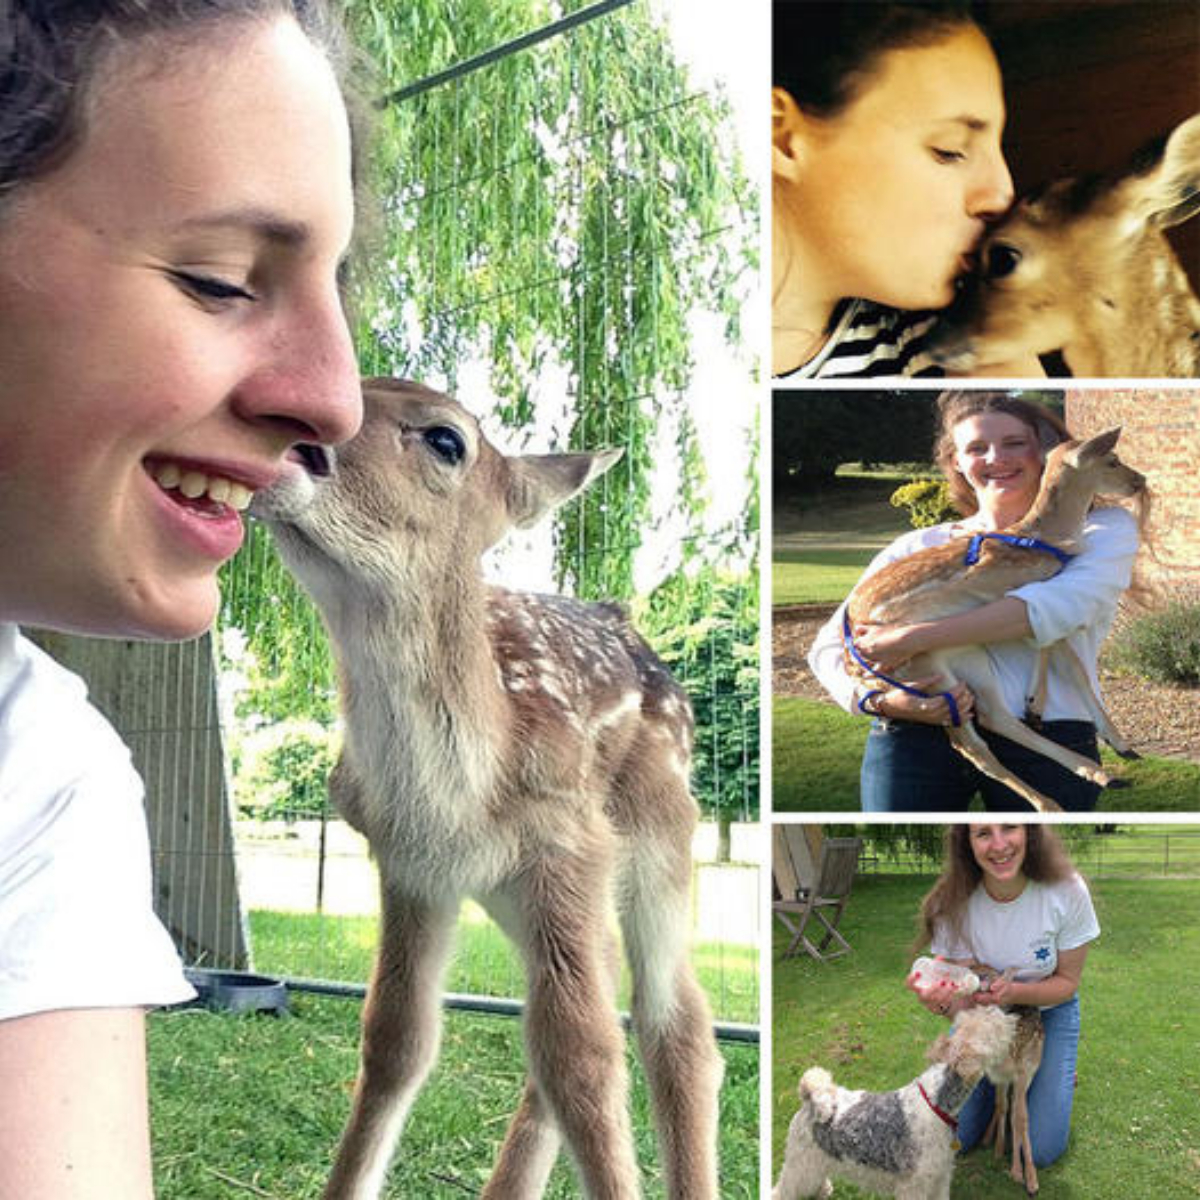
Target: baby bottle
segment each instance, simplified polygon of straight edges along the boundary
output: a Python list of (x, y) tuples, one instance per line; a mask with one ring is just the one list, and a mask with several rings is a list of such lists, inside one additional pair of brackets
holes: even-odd
[(957, 993), (969, 995), (978, 991), (982, 985), (978, 976), (967, 968), (943, 960), (922, 956), (914, 962), (910, 974), (917, 986), (927, 988), (943, 982), (948, 985)]

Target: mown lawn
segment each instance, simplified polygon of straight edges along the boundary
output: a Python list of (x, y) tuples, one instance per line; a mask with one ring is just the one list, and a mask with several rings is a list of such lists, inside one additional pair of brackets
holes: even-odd
[[(1071, 1144), (1061, 1161), (1039, 1172), (1040, 1200), (1123, 1200), (1130, 1196), (1179, 1199), (1200, 1196), (1200, 1095), (1195, 1067), (1200, 1039), (1200, 880), (1098, 880), (1091, 884), (1103, 932), (1088, 956), (1081, 992), (1083, 1031)], [(774, 940), (772, 1039), (772, 1173), (777, 1177), (787, 1126), (796, 1108), (798, 1078), (810, 1065), (824, 1065), (845, 1086), (886, 1090), (908, 1081), (923, 1069), (925, 1048), (945, 1025), (919, 1007), (904, 988), (918, 903), (933, 877), (860, 877), (841, 925), (854, 953), (824, 965), (806, 957), (779, 960), (787, 941), (780, 926)], [(951, 1191), (953, 1200), (1011, 1200), (1021, 1192), (987, 1150), (977, 1150), (960, 1162)], [(833, 1200), (863, 1196), (849, 1184), (836, 1185)]]
[[(152, 1112), (158, 1200), (235, 1200), (243, 1195), (295, 1200), (319, 1197), (343, 1123), (357, 1066), (360, 1001), (298, 994), (289, 1018), (219, 1016), (199, 1010), (152, 1014), (150, 1021)], [(517, 1019), (447, 1012), (442, 1057), (414, 1110), (386, 1196), (435, 1200), (479, 1194), (521, 1092), (524, 1071), (521, 1025)], [(375, 919), (257, 911), (250, 916), (257, 971), (349, 981), (367, 979), (375, 941)], [(753, 1200), (758, 1196), (759, 1056), (754, 1045), (723, 1043), (726, 1072), (722, 1096), (721, 1144), (722, 1196)], [(507, 940), (468, 907), (446, 991), (519, 997), (523, 990), (520, 972)], [(758, 950), (752, 947), (702, 942), (693, 948), (698, 973), (721, 1019), (749, 1023), (758, 1021)], [(630, 1060), (635, 1128), (647, 1197), (664, 1196), (643, 1076), (631, 1048)], [(578, 1197), (576, 1178), (564, 1159), (555, 1169), (548, 1197)]]
[[(772, 739), (772, 803), (776, 812), (819, 811), (859, 811), (858, 777), (869, 723), (828, 704), (796, 697), (774, 699)], [(1195, 812), (1200, 794), (1200, 765), (1173, 759), (1147, 757), (1135, 762), (1125, 762), (1103, 748), (1103, 763), (1131, 786), (1102, 792), (1097, 812)], [(971, 809), (982, 812), (982, 803), (976, 800)]]
[(840, 603), (854, 587), (873, 555), (870, 550), (836, 548), (777, 549), (772, 560), (772, 604), (776, 606), (803, 603)]
[[(360, 1004), (353, 1000), (298, 995), (290, 1018), (218, 1015), (198, 1010), (151, 1015), (149, 1032), (156, 1195), (159, 1200), (241, 1200), (246, 1197), (310, 1200), (320, 1197), (347, 1112), (357, 1064)], [(395, 1200), (455, 1200), (478, 1194), (487, 1176), (523, 1084), (521, 1027), (514, 1019), (447, 1013), (441, 1059), (415, 1106), (384, 1195)], [(758, 1195), (759, 1084), (757, 1047), (723, 1044), (726, 1067), (720, 1127), (723, 1197), (752, 1200)], [(641, 1067), (630, 1054), (635, 1132), (646, 1197), (664, 1196)], [(554, 1200), (580, 1196), (576, 1178), (564, 1159), (559, 1161), (546, 1194)]]
[[(305, 913), (258, 911), (251, 913), (251, 931), (255, 970), (273, 975), (364, 983), (369, 977), (376, 939), (375, 917), (347, 917)], [(459, 925), (456, 947), (444, 988), (446, 992), (520, 998), (525, 992), (519, 958), (508, 939), (470, 903)], [(754, 946), (699, 941), (692, 946), (692, 960), (718, 1019), (744, 1023), (758, 1022), (758, 951)], [(623, 978), (619, 1002), (628, 1007), (629, 981), (627, 971)]]

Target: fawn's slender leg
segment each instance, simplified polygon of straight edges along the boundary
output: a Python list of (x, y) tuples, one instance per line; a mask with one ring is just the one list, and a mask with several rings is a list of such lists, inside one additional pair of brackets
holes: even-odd
[(984, 1139), (985, 1143), (991, 1141), (994, 1145), (994, 1153), (997, 1158), (1003, 1158), (1006, 1142), (1009, 1104), (1012, 1088), (1011, 1083), (995, 1083), (994, 1088), (994, 1104), (993, 1113)]
[[(1011, 1174), (1013, 1179), (1024, 1184), (1027, 1194), (1034, 1195), (1038, 1190), (1039, 1186), (1029, 1133), (1028, 1088), (1033, 1076), (1029, 1075), (1015, 1080), (1013, 1085), (1014, 1095), (1012, 1110), (1012, 1155)], [(1022, 1170), (1022, 1155), (1024, 1159), (1024, 1166)]]
[(482, 1200), (535, 1200), (543, 1194), (550, 1174), (558, 1155), (561, 1139), (555, 1119), (533, 1079), (527, 1078), (521, 1103), (510, 1124), (492, 1175), (480, 1195)]
[[(968, 677), (967, 681), (975, 695), (977, 723), (1033, 751), (1055, 760), (1067, 769), (1093, 783), (1106, 788), (1111, 782), (1111, 777), (1094, 761), (1057, 744), (1028, 728), (1008, 711), (992, 676), (983, 681)], [(1007, 779), (1002, 779), (1011, 787)]]
[(622, 887), (622, 929), (634, 981), (632, 1007), (633, 1025), (653, 1104), (667, 1195), (672, 1200), (715, 1200), (718, 1194), (717, 1139), (718, 1096), (724, 1064), (715, 1044), (709, 1005), (689, 961), (691, 858), (688, 842), (676, 845), (631, 845)]
[[(607, 961), (605, 920), (609, 864), (606, 849), (596, 844), (596, 854), (559, 853), (533, 865), (516, 881), (511, 899), (528, 973), (525, 1031), (531, 1086), (554, 1120), (572, 1154), (589, 1200), (634, 1200), (641, 1195), (627, 1108), (628, 1090), (624, 1048)], [(545, 1123), (539, 1129), (540, 1151), (546, 1151)]]
[(1056, 644), (1055, 652), (1071, 676), (1077, 693), (1089, 709), (1100, 737), (1109, 744), (1116, 753), (1127, 759), (1136, 759), (1140, 757), (1116, 727), (1100, 698), (1095, 692), (1082, 662), (1070, 643), (1065, 640)]
[(1047, 812), (1061, 811), (1061, 806), (1024, 782), (1003, 766), (985, 741), (971, 723), (967, 722), (957, 728), (947, 727), (947, 735), (955, 749), (983, 773), (1003, 783), (1024, 798), (1038, 811)]
[[(535, 1200), (543, 1194), (561, 1146), (561, 1135), (552, 1111), (540, 1092), (535, 1079), (528, 1077), (520, 1105), (511, 1121), (493, 1172), (481, 1195), (481, 1200)], [(501, 895), (487, 898), (486, 906), (493, 918), (519, 946), (522, 942), (522, 930), (517, 914)], [(615, 938), (605, 934), (606, 966), (613, 994), (619, 985), (621, 965), (620, 949)]]
[(364, 1009), (361, 1065), (355, 1091), (351, 1116), (341, 1142), (335, 1166), (325, 1190), (325, 1200), (374, 1200), (380, 1193), (394, 1146), (417, 1092), (437, 1056), (440, 1037), (441, 975), (451, 944), (457, 904), (434, 906), (405, 895), (385, 881), (382, 885), (382, 917), (376, 965)]

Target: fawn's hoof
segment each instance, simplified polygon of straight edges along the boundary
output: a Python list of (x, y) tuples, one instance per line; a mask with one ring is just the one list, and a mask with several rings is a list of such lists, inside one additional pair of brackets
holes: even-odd
[(1118, 777), (1109, 777), (1108, 782), (1104, 786), (1108, 789), (1124, 789), (1132, 786), (1129, 780)]
[(1136, 761), (1141, 760), (1142, 756), (1135, 750), (1131, 748), (1115, 751), (1122, 759), (1129, 761)]

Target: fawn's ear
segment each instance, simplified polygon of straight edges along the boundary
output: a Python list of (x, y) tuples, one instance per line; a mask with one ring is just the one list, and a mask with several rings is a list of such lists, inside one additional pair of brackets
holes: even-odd
[[(1165, 228), (1182, 223), (1200, 211), (1200, 112), (1185, 121), (1152, 150), (1145, 151), (1135, 159), (1133, 172), (1120, 185), (1120, 194), (1137, 222)], [(1149, 161), (1143, 161), (1143, 155), (1149, 155)]]
[(1069, 457), (1076, 466), (1104, 456), (1112, 452), (1116, 445), (1121, 433), (1121, 427), (1115, 427), (1097, 435), (1083, 442), (1071, 452)]
[(590, 453), (576, 453), (524, 456), (509, 459), (510, 477), (507, 498), (507, 507), (510, 520), (518, 528), (530, 527), (587, 486), (622, 458), (623, 450), (618, 448)]

